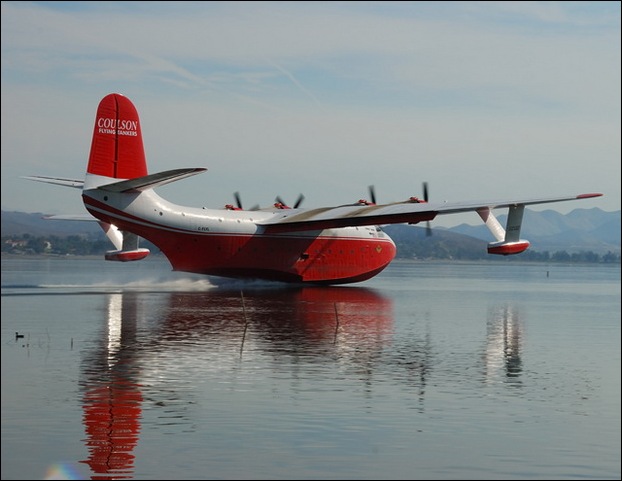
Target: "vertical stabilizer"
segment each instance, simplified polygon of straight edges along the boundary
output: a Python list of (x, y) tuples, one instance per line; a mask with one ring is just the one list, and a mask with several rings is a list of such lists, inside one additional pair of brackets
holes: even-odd
[(99, 104), (96, 116), (89, 159), (87, 173), (102, 176), (121, 179), (131, 179), (147, 175), (147, 169), (141, 130), (138, 113), (132, 102), (124, 96), (116, 93), (111, 93), (103, 98)]

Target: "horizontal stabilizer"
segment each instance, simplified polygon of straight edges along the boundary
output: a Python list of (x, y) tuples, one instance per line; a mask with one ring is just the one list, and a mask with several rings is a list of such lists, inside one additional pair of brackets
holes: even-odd
[(46, 220), (51, 220), (74, 221), (88, 221), (93, 222), (98, 221), (98, 219), (89, 214), (78, 214), (74, 215), (62, 214), (57, 215), (47, 215), (43, 217)]
[(205, 168), (185, 168), (183, 169), (175, 169), (132, 179), (121, 181), (99, 186), (98, 189), (110, 192), (120, 192), (141, 191), (149, 189), (198, 174), (208, 170)]
[(78, 188), (82, 188), (84, 184), (84, 180), (70, 179), (53, 177), (39, 176), (22, 176), (22, 178), (39, 182), (54, 184), (63, 186), (67, 187)]

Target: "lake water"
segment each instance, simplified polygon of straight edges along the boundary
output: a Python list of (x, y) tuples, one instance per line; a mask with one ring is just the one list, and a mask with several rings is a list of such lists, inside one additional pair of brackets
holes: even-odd
[(126, 264), (79, 258), (21, 259), (2, 257), (2, 479), (621, 479), (621, 303), (620, 266), (492, 263), (395, 262), (375, 279), (348, 287), (294, 288), (264, 283), (228, 282), (215, 286), (208, 278), (173, 272), (161, 257)]

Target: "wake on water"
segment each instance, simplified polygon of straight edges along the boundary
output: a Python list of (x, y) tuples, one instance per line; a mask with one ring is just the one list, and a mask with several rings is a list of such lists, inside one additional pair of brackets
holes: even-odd
[(282, 288), (289, 285), (283, 283), (270, 281), (207, 277), (202, 278), (188, 277), (173, 279), (148, 277), (120, 282), (118, 279), (109, 281), (99, 281), (91, 283), (52, 283), (30, 284), (2, 284), (2, 296), (9, 295), (21, 295), (86, 294), (124, 292), (201, 292), (215, 289), (222, 290), (234, 290), (278, 288)]

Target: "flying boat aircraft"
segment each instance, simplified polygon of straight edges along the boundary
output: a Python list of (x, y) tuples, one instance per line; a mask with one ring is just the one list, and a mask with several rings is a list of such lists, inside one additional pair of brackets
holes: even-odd
[[(51, 219), (97, 221), (116, 248), (105, 254), (105, 260), (125, 262), (144, 259), (150, 252), (138, 245), (141, 238), (153, 243), (168, 258), (173, 270), (230, 278), (264, 279), (290, 283), (313, 284), (345, 284), (365, 281), (380, 273), (396, 256), (396, 246), (380, 225), (399, 223), (416, 224), (431, 221), (438, 215), (476, 211), (495, 238), (487, 247), (489, 254), (510, 255), (525, 251), (531, 244), (519, 237), (525, 206), (599, 197), (600, 192), (553, 197), (456, 202), (430, 202), (424, 183), (424, 198), (410, 197), (401, 202), (378, 204), (371, 189), (371, 198), (344, 205), (315, 208), (301, 208), (302, 195), (292, 207), (278, 197), (272, 207), (244, 209), (236, 192), (236, 204), (228, 204), (221, 208), (189, 207), (170, 202), (154, 192), (157, 187), (204, 172), (204, 167), (182, 168), (148, 174), (140, 122), (136, 108), (128, 98), (118, 93), (110, 93), (100, 101), (96, 114), (89, 159), (84, 180), (29, 175), (27, 179), (80, 189), (87, 216), (50, 216)], [(508, 214), (505, 229), (492, 212), (499, 208), (508, 208)]]

